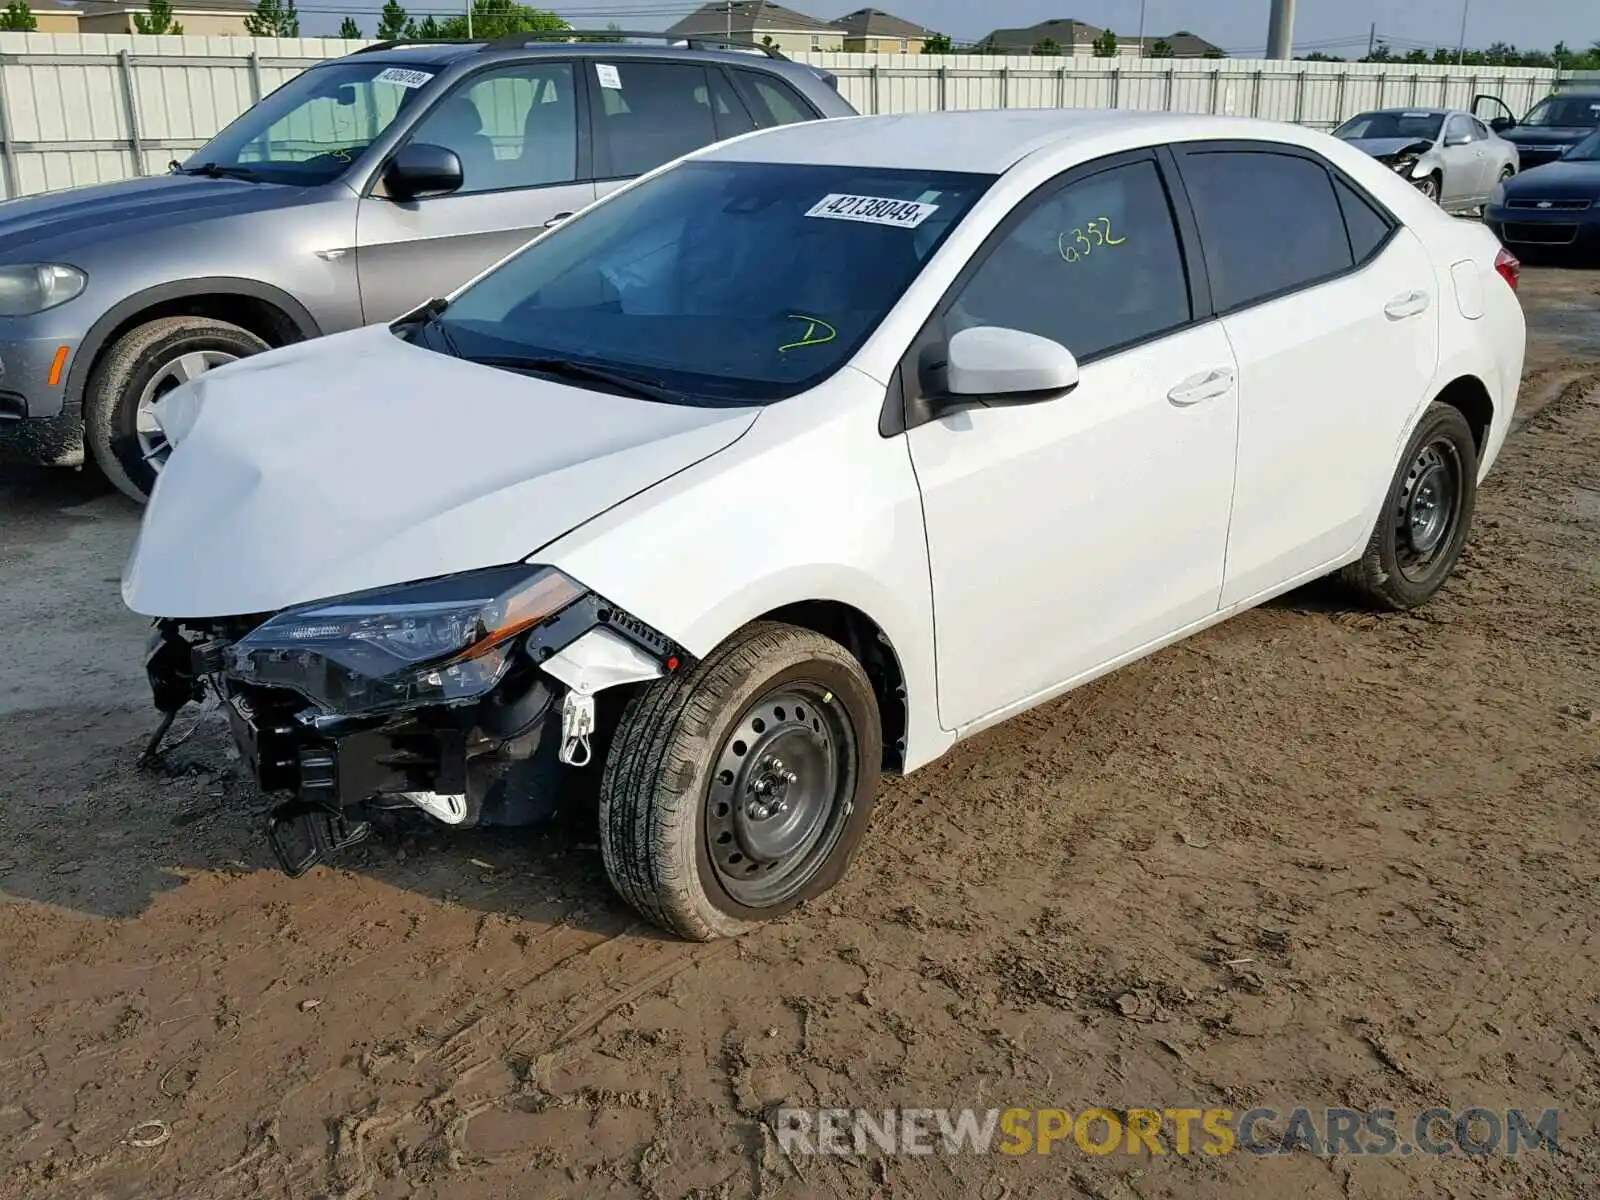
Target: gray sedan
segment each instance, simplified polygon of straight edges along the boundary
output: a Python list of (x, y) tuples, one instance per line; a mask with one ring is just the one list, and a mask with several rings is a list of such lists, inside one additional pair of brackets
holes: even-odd
[(1449, 212), (1474, 210), (1486, 203), (1497, 185), (1519, 172), (1519, 159), (1516, 147), (1468, 112), (1447, 109), (1397, 108), (1362, 113), (1336, 128), (1333, 133), (1390, 166)]

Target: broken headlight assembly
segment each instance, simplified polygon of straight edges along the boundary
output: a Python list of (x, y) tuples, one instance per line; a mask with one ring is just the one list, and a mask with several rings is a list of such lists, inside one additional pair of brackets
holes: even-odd
[(296, 691), (327, 712), (340, 715), (370, 715), (411, 708), (475, 701), (490, 692), (506, 674), (518, 636), (586, 594), (580, 585), (552, 568), (518, 564), (315, 602), (276, 614), (226, 650), (225, 674), (239, 683)]

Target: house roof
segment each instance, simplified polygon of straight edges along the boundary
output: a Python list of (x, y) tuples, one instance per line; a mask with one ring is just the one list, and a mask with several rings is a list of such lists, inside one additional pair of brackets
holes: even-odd
[(851, 37), (881, 37), (905, 39), (926, 39), (930, 34), (930, 30), (882, 10), (869, 7), (854, 11), (833, 21), (831, 25)]
[(767, 0), (713, 0), (665, 30), (670, 35), (750, 34), (765, 31), (820, 32), (838, 33), (838, 27)]
[[(1223, 53), (1221, 48), (1205, 39), (1191, 33), (1183, 32), (1157, 36), (1148, 36), (1143, 39), (1143, 50), (1147, 55), (1157, 42), (1165, 41), (1171, 46), (1175, 57), (1202, 57), (1208, 53)], [(1138, 42), (1137, 38), (1125, 39), (1130, 42)]]
[(978, 45), (993, 45), (999, 48), (1012, 48), (1029, 51), (1042, 40), (1049, 39), (1064, 47), (1093, 41), (1103, 34), (1103, 28), (1068, 18), (1047, 20), (1028, 27), (995, 29), (978, 41)]

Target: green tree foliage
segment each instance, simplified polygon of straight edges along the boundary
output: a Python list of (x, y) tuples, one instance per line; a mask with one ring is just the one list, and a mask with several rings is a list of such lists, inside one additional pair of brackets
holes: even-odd
[(417, 39), (438, 39), (444, 36), (441, 30), (441, 25), (433, 15), (429, 14), (420, 23), (414, 20), (408, 20), (403, 33), (404, 38)]
[(294, 0), (258, 0), (255, 9), (245, 17), (244, 22), (247, 34), (257, 37), (300, 37), (300, 29), (298, 11)]
[(386, 0), (380, 14), (380, 18), (375, 37), (381, 40), (393, 40), (405, 36), (410, 22), (407, 12), (396, 0)]
[(452, 16), (438, 22), (439, 36), (447, 38), (493, 38), (517, 32), (554, 32), (570, 30), (571, 26), (563, 18), (552, 12), (517, 3), (513, 0), (473, 0), (470, 35), (466, 16)]
[(1060, 44), (1053, 38), (1047, 37), (1041, 39), (1033, 45), (1031, 52), (1033, 56), (1060, 56), (1062, 52)]
[(951, 54), (955, 52), (952, 39), (947, 35), (940, 33), (932, 33), (923, 42), (922, 54)]
[(0, 16), (0, 30), (7, 31), (29, 32), (37, 30), (37, 21), (25, 0), (11, 0)]
[(1165, 39), (1158, 39), (1151, 48), (1149, 56), (1153, 58), (1168, 59), (1175, 57), (1173, 45)]
[(184, 31), (182, 24), (175, 20), (170, 0), (150, 0), (148, 13), (133, 13), (133, 22), (137, 33), (151, 35), (182, 35)]
[(575, 42), (592, 43), (619, 43), (624, 40), (621, 34), (621, 26), (613, 21), (608, 23), (606, 32), (585, 34), (574, 39)]
[(1112, 58), (1116, 57), (1118, 53), (1118, 42), (1116, 34), (1111, 30), (1107, 29), (1093, 43), (1093, 53), (1095, 57)]
[(362, 39), (364, 36), (358, 24), (352, 17), (346, 16), (342, 20), (338, 36), (343, 39), (352, 40)]

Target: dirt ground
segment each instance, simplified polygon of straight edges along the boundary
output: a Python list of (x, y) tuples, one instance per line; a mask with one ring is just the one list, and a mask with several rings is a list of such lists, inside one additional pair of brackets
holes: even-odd
[[(0, 483), (0, 1197), (29, 1197), (984, 1197), (1572, 1197), (1600, 1188), (1600, 351), (1600, 273), (1542, 270), (1524, 276), (1532, 346), (1518, 427), (1486, 489), (1464, 565), (1439, 602), (1417, 615), (1372, 617), (1317, 587), (1240, 618), (989, 733), (886, 792), (853, 873), (831, 898), (742, 941), (696, 946), (664, 939), (632, 919), (605, 886), (593, 828), (577, 817), (544, 831), (383, 842), (295, 883), (272, 870), (260, 831), (263, 799), (241, 778), (220, 719), (207, 718), (155, 775), (133, 769), (152, 722), (140, 664), (144, 625), (121, 610), (116, 581), (136, 527), (135, 511), (88, 478), (12, 471)], [(789, 1157), (777, 1151), (772, 1114), (782, 1105), (892, 1107), (1221, 1107), (1560, 1108), (1560, 1153), (1528, 1157), (1094, 1156), (1065, 1145), (1049, 1156)]]

